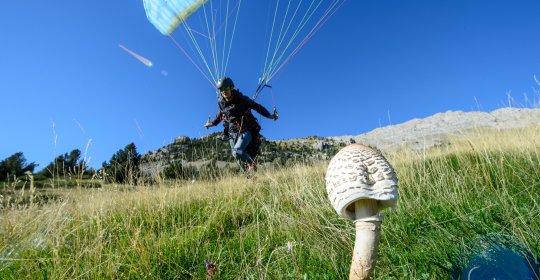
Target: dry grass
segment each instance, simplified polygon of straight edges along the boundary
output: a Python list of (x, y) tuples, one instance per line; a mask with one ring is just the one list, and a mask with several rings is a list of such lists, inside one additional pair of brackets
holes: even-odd
[[(209, 181), (161, 183), (152, 187), (134, 187), (108, 184), (99, 189), (54, 189), (63, 199), (46, 204), (3, 209), (0, 215), (0, 279), (102, 279), (121, 278), (178, 279), (204, 279), (206, 271), (203, 260), (207, 259), (217, 265), (216, 279), (343, 279), (347, 276), (354, 236), (351, 223), (338, 217), (326, 198), (324, 176), (327, 162), (322, 162), (311, 166), (298, 165), (278, 170), (261, 170), (253, 180), (238, 176), (226, 176), (218, 181)], [(377, 277), (383, 279), (445, 279), (461, 264), (457, 259), (472, 250), (471, 242), (485, 235), (501, 233), (518, 241), (536, 255), (540, 254), (540, 155), (540, 140), (538, 127), (511, 131), (481, 132), (453, 141), (451, 145), (424, 152), (405, 151), (387, 156), (398, 172), (401, 197), (397, 209), (388, 211), (383, 227)]]

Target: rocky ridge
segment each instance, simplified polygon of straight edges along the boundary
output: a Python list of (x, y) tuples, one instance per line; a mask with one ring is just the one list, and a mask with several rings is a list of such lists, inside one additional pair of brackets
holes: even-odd
[[(301, 161), (328, 160), (342, 147), (350, 143), (360, 143), (376, 147), (384, 152), (390, 152), (400, 149), (412, 149), (416, 150), (427, 149), (448, 143), (449, 138), (467, 134), (472, 131), (482, 129), (506, 129), (540, 125), (540, 109), (516, 108), (503, 108), (489, 112), (475, 112), (449, 111), (421, 119), (414, 119), (401, 124), (393, 125), (375, 129), (367, 133), (354, 136), (345, 136), (325, 137), (311, 136), (297, 139), (279, 140), (271, 140), (263, 139), (262, 149), (258, 161), (261, 165), (274, 163), (282, 165)], [(220, 139), (220, 133), (213, 133), (198, 139), (191, 139), (185, 136), (180, 136), (172, 143), (157, 150), (144, 155), (142, 168), (145, 173), (160, 171), (173, 163), (179, 163), (185, 166), (191, 166), (199, 170), (204, 165), (213, 164), (221, 169), (225, 166), (235, 165), (231, 155), (229, 146), (227, 141)]]
[(540, 125), (540, 109), (516, 108), (503, 108), (489, 112), (475, 112), (449, 111), (421, 119), (414, 119), (401, 124), (393, 125), (375, 129), (367, 133), (354, 136), (344, 136), (330, 137), (328, 138), (341, 142), (355, 142), (375, 146), (383, 151), (391, 151), (403, 148), (415, 149), (416, 150), (429, 148), (447, 143), (449, 138), (459, 136), (475, 130), (484, 129), (502, 129), (519, 128)]

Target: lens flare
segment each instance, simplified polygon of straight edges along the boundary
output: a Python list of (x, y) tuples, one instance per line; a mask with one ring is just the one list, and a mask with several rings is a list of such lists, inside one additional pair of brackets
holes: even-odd
[(148, 67), (152, 67), (153, 66), (152, 62), (144, 57), (141, 56), (127, 48), (121, 44), (119, 44), (119, 47), (131, 55), (142, 63)]

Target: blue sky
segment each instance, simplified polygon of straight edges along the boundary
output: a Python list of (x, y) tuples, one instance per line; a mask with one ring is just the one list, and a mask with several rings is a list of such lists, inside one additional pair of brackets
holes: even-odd
[[(271, 83), (273, 90), (263, 92), (258, 101), (270, 109), (277, 104), (281, 119), (276, 122), (261, 117), (263, 135), (270, 139), (287, 139), (313, 135), (324, 136), (357, 135), (388, 124), (396, 124), (450, 110), (489, 111), (510, 105), (520, 107), (531, 107), (539, 98), (534, 74), (540, 78), (540, 1), (526, 0), (378, 1), (348, 0)], [(0, 20), (0, 119), (1, 123), (0, 160), (21, 150), (29, 162), (37, 162), (40, 170), (58, 155), (80, 148), (91, 166), (98, 167), (120, 149), (133, 141), (142, 154), (169, 144), (178, 136), (201, 137), (220, 128), (204, 129), (203, 125), (209, 115), (217, 110), (214, 90), (171, 40), (157, 31), (148, 21), (141, 1), (4, 0)], [(267, 33), (267, 25), (255, 23), (257, 18), (265, 18), (268, 14), (267, 0), (243, 0), (241, 11), (227, 74), (233, 78), (238, 88), (252, 96), (264, 59), (264, 39), (260, 39), (252, 32)], [(147, 67), (119, 48), (119, 43), (152, 61), (154, 67)]]

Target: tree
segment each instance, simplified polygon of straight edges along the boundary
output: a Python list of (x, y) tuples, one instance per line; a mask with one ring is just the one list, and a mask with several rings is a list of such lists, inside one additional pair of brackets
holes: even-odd
[(175, 161), (163, 169), (163, 176), (167, 179), (179, 179), (183, 178), (184, 173), (182, 164), (178, 161)]
[(27, 171), (34, 172), (34, 169), (39, 165), (33, 162), (29, 163), (28, 164), (22, 152), (18, 152), (3, 160), (0, 163), (0, 180), (6, 180), (10, 176), (18, 176), (16, 177), (23, 176)]
[(58, 156), (48, 165), (40, 172), (40, 175), (51, 178), (53, 175), (60, 176), (64, 176), (72, 174), (83, 174), (87, 171), (86, 168), (86, 162), (80, 159), (82, 152), (78, 149), (73, 149), (69, 154), (67, 153)]
[(134, 143), (129, 143), (125, 148), (120, 150), (113, 155), (109, 163), (105, 162), (101, 165), (105, 174), (105, 178), (116, 183), (120, 183), (135, 184), (139, 176), (141, 156), (137, 151)]
[(80, 164), (81, 166), (83, 162), (80, 158), (81, 154), (81, 152), (79, 149), (75, 149), (70, 152), (69, 156), (66, 157), (66, 165), (69, 171), (76, 173), (78, 171), (80, 171)]

